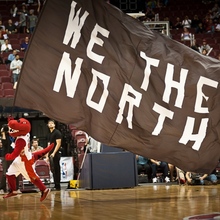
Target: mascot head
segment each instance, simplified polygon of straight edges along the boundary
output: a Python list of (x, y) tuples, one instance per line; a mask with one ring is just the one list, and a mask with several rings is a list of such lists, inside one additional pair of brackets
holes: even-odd
[(10, 122), (8, 122), (9, 132), (10, 136), (14, 137), (23, 136), (30, 132), (31, 128), (30, 122), (27, 120), (23, 118), (21, 118), (17, 120), (12, 119), (8, 121)]

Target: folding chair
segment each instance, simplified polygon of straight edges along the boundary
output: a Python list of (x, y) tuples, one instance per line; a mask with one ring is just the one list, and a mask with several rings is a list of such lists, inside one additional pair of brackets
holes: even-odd
[(35, 168), (36, 172), (41, 180), (45, 185), (50, 185), (50, 169), (49, 165), (46, 161), (42, 160), (37, 160), (35, 163)]

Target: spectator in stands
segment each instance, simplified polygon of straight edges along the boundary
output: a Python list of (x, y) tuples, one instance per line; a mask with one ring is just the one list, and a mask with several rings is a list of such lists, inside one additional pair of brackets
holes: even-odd
[(199, 25), (202, 21), (199, 19), (198, 15), (194, 15), (193, 20), (192, 18), (191, 28), (192, 28), (196, 31), (198, 29)]
[(17, 84), (17, 83), (21, 69), (23, 63), (20, 59), (19, 55), (18, 54), (14, 57), (16, 58), (10, 63), (10, 70), (12, 70), (12, 74), (14, 86), (15, 89)]
[(181, 21), (179, 17), (178, 18), (177, 16), (176, 21), (174, 25), (174, 29), (178, 29), (176, 30), (183, 28), (182, 22)]
[(147, 20), (148, 19), (152, 20), (155, 16), (155, 14), (152, 8), (148, 7), (146, 10), (145, 16)]
[(24, 42), (22, 42), (21, 47), (20, 49), (22, 49), (20, 50), (25, 52), (27, 50), (29, 43), (29, 37), (27, 37), (29, 36), (25, 37)]
[(13, 49), (12, 50), (12, 45), (10, 44), (8, 39), (5, 39), (4, 42), (5, 43), (1, 45), (1, 53), (6, 52), (12, 51)]
[(16, 17), (17, 15), (18, 8), (17, 8), (16, 4), (13, 4), (11, 10), (10, 8), (10, 13), (12, 17)]
[(157, 4), (156, 0), (150, 0), (148, 1), (147, 2), (147, 8), (153, 9), (156, 8)]
[(162, 161), (154, 160), (155, 159), (150, 159), (151, 163), (152, 173), (152, 179), (153, 183), (156, 183), (157, 182), (157, 178), (156, 173), (157, 175), (157, 169), (160, 168), (162, 169), (164, 181), (167, 183), (170, 182), (170, 178), (168, 176), (168, 164), (166, 162)]
[(212, 20), (213, 19), (209, 19), (208, 23), (206, 25), (206, 33), (211, 33), (212, 35), (215, 31), (215, 25)]
[(218, 182), (218, 181), (216, 173), (216, 169), (214, 169), (211, 173), (211, 175), (210, 173), (206, 179), (212, 183), (213, 184), (217, 184)]
[(217, 12), (212, 12), (210, 18), (213, 22), (214, 22), (218, 21), (219, 17), (219, 12), (215, 13)]
[[(169, 26), (171, 30), (173, 27), (173, 25), (172, 20), (171, 22), (169, 17), (165, 17), (164, 20), (164, 21), (168, 21), (169, 22)], [(166, 25), (165, 26), (166, 28)]]
[(215, 3), (212, 9), (211, 8), (211, 12), (220, 13), (220, 8), (218, 4), (219, 3)]
[(196, 39), (193, 39), (192, 42), (191, 48), (196, 51), (200, 53), (200, 46), (196, 43)]
[(201, 24), (200, 22), (196, 30), (195, 31), (196, 35), (198, 33), (203, 33), (205, 31), (203, 25), (202, 21)]
[(181, 34), (181, 41), (191, 41), (192, 39), (192, 35), (189, 31), (187, 27), (185, 27), (184, 26), (183, 31)]
[(149, 163), (149, 159), (139, 155), (136, 155), (137, 165), (137, 167), (138, 175), (145, 174), (149, 175), (148, 176), (148, 179), (152, 178), (151, 177), (151, 167)]
[(6, 33), (0, 25), (0, 44), (2, 45), (4, 43), (4, 39), (7, 38), (7, 34)]
[(206, 29), (209, 23), (209, 21), (211, 18), (210, 14), (208, 13), (207, 13), (202, 22), (203, 22), (203, 26), (205, 31), (206, 31)]
[(21, 10), (25, 15), (27, 17), (28, 16), (28, 12), (27, 5), (24, 3), (22, 3)]
[(9, 57), (5, 60), (5, 64), (10, 64), (15, 58), (17, 54), (17, 50), (13, 50), (13, 52), (12, 53), (7, 56)]
[(206, 39), (203, 39), (202, 45), (201, 45), (200, 49), (200, 53), (202, 53), (204, 49), (207, 51), (207, 54), (211, 48), (211, 47), (207, 44)]
[(156, 6), (156, 8), (161, 9), (163, 6), (163, 2), (162, 4), (161, 0), (157, 0), (156, 3), (157, 1)]
[(38, 145), (39, 144), (38, 140), (39, 141), (37, 138), (33, 138), (32, 140), (31, 151), (32, 152), (38, 151), (43, 149), (44, 148)]
[(205, 180), (212, 184), (217, 184), (217, 180), (216, 171), (215, 169), (210, 173), (212, 174), (203, 174), (190, 172), (186, 172), (186, 175), (187, 183), (190, 185), (200, 184), (203, 185), (205, 184)]
[(186, 176), (185, 174), (186, 178), (187, 184), (192, 185), (194, 185), (199, 184), (204, 185), (204, 180), (207, 176), (207, 174), (196, 173), (192, 172), (186, 172)]
[(182, 26), (187, 28), (191, 28), (191, 22), (192, 24), (191, 18), (190, 20), (188, 16), (185, 16), (184, 20), (182, 22)]
[(26, 17), (23, 11), (18, 11), (19, 19), (18, 25), (19, 29), (19, 33), (26, 33), (26, 28), (27, 26), (26, 21)]
[(5, 28), (6, 28), (6, 33), (9, 34), (13, 34), (17, 33), (17, 28), (13, 23), (11, 19), (10, 20), (9, 18), (8, 23)]
[(218, 20), (215, 24), (215, 32), (220, 32), (220, 19), (218, 19)]
[(0, 20), (0, 27), (2, 27), (2, 30), (5, 31), (5, 24), (4, 26), (2, 20)]
[(34, 11), (32, 8), (29, 12), (28, 21), (29, 33), (32, 34), (33, 33), (35, 28), (37, 24), (38, 18), (34, 13)]
[(204, 50), (203, 48), (201, 53), (206, 56), (208, 53), (209, 52), (205, 49)]

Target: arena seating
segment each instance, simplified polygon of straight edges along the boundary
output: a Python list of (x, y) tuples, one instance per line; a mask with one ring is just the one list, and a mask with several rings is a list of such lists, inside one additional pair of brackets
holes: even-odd
[[(172, 24), (175, 24), (177, 16), (178, 18), (179, 16), (181, 21), (182, 21), (186, 15), (192, 20), (194, 16), (194, 15), (198, 15), (199, 19), (203, 20), (208, 12), (214, 6), (214, 2), (211, 4), (205, 5), (207, 4), (203, 4), (201, 0), (175, 0), (175, 2), (170, 0), (170, 2), (169, 6), (158, 9), (158, 8), (154, 9), (155, 13), (159, 13), (159, 19), (162, 20), (167, 17), (168, 17)], [(212, 34), (210, 33), (200, 33), (196, 34), (194, 29), (192, 28), (188, 30), (194, 35), (197, 43), (200, 45), (202, 44), (202, 39), (206, 39), (207, 42), (213, 49), (209, 55), (210, 57), (217, 58), (220, 52), (220, 33), (216, 32)], [(171, 36), (171, 38), (182, 43), (181, 40), (181, 34), (183, 30), (181, 29), (175, 30), (177, 29), (172, 29), (170, 30)]]
[[(9, 98), (13, 98), (15, 93), (13, 89), (12, 78), (12, 73), (10, 69), (10, 65), (9, 64), (5, 65), (5, 60), (7, 60), (8, 56), (11, 52), (5, 52), (0, 54), (0, 59), (2, 62), (0, 65), (0, 98), (5, 98), (3, 97)], [(20, 10), (22, 4), (25, 1), (21, 0), (5, 0), (1, 1), (0, 2), (0, 15), (3, 25), (7, 24), (8, 19), (12, 19), (13, 23), (14, 22), (18, 21), (19, 17), (12, 17), (10, 14), (10, 9), (14, 3)], [(19, 33), (15, 34), (10, 34), (9, 37), (10, 43), (12, 46), (12, 48), (17, 50), (19, 55), (22, 60), (25, 56), (25, 52), (21, 51), (20, 50), (20, 46), (26, 36), (32, 37), (31, 36), (31, 35), (27, 33)], [(34, 4), (36, 5), (28, 5), (28, 10), (31, 9), (36, 9), (38, 5)]]

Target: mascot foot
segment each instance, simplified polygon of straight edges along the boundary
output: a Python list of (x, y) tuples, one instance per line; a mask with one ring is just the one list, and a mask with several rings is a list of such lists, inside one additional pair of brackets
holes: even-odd
[(43, 191), (41, 191), (42, 194), (40, 200), (41, 202), (45, 200), (50, 192), (50, 189), (46, 188), (48, 189), (46, 189)]
[(5, 199), (11, 197), (17, 196), (17, 191), (12, 191), (14, 192), (11, 192), (7, 194), (4, 196), (2, 197)]

